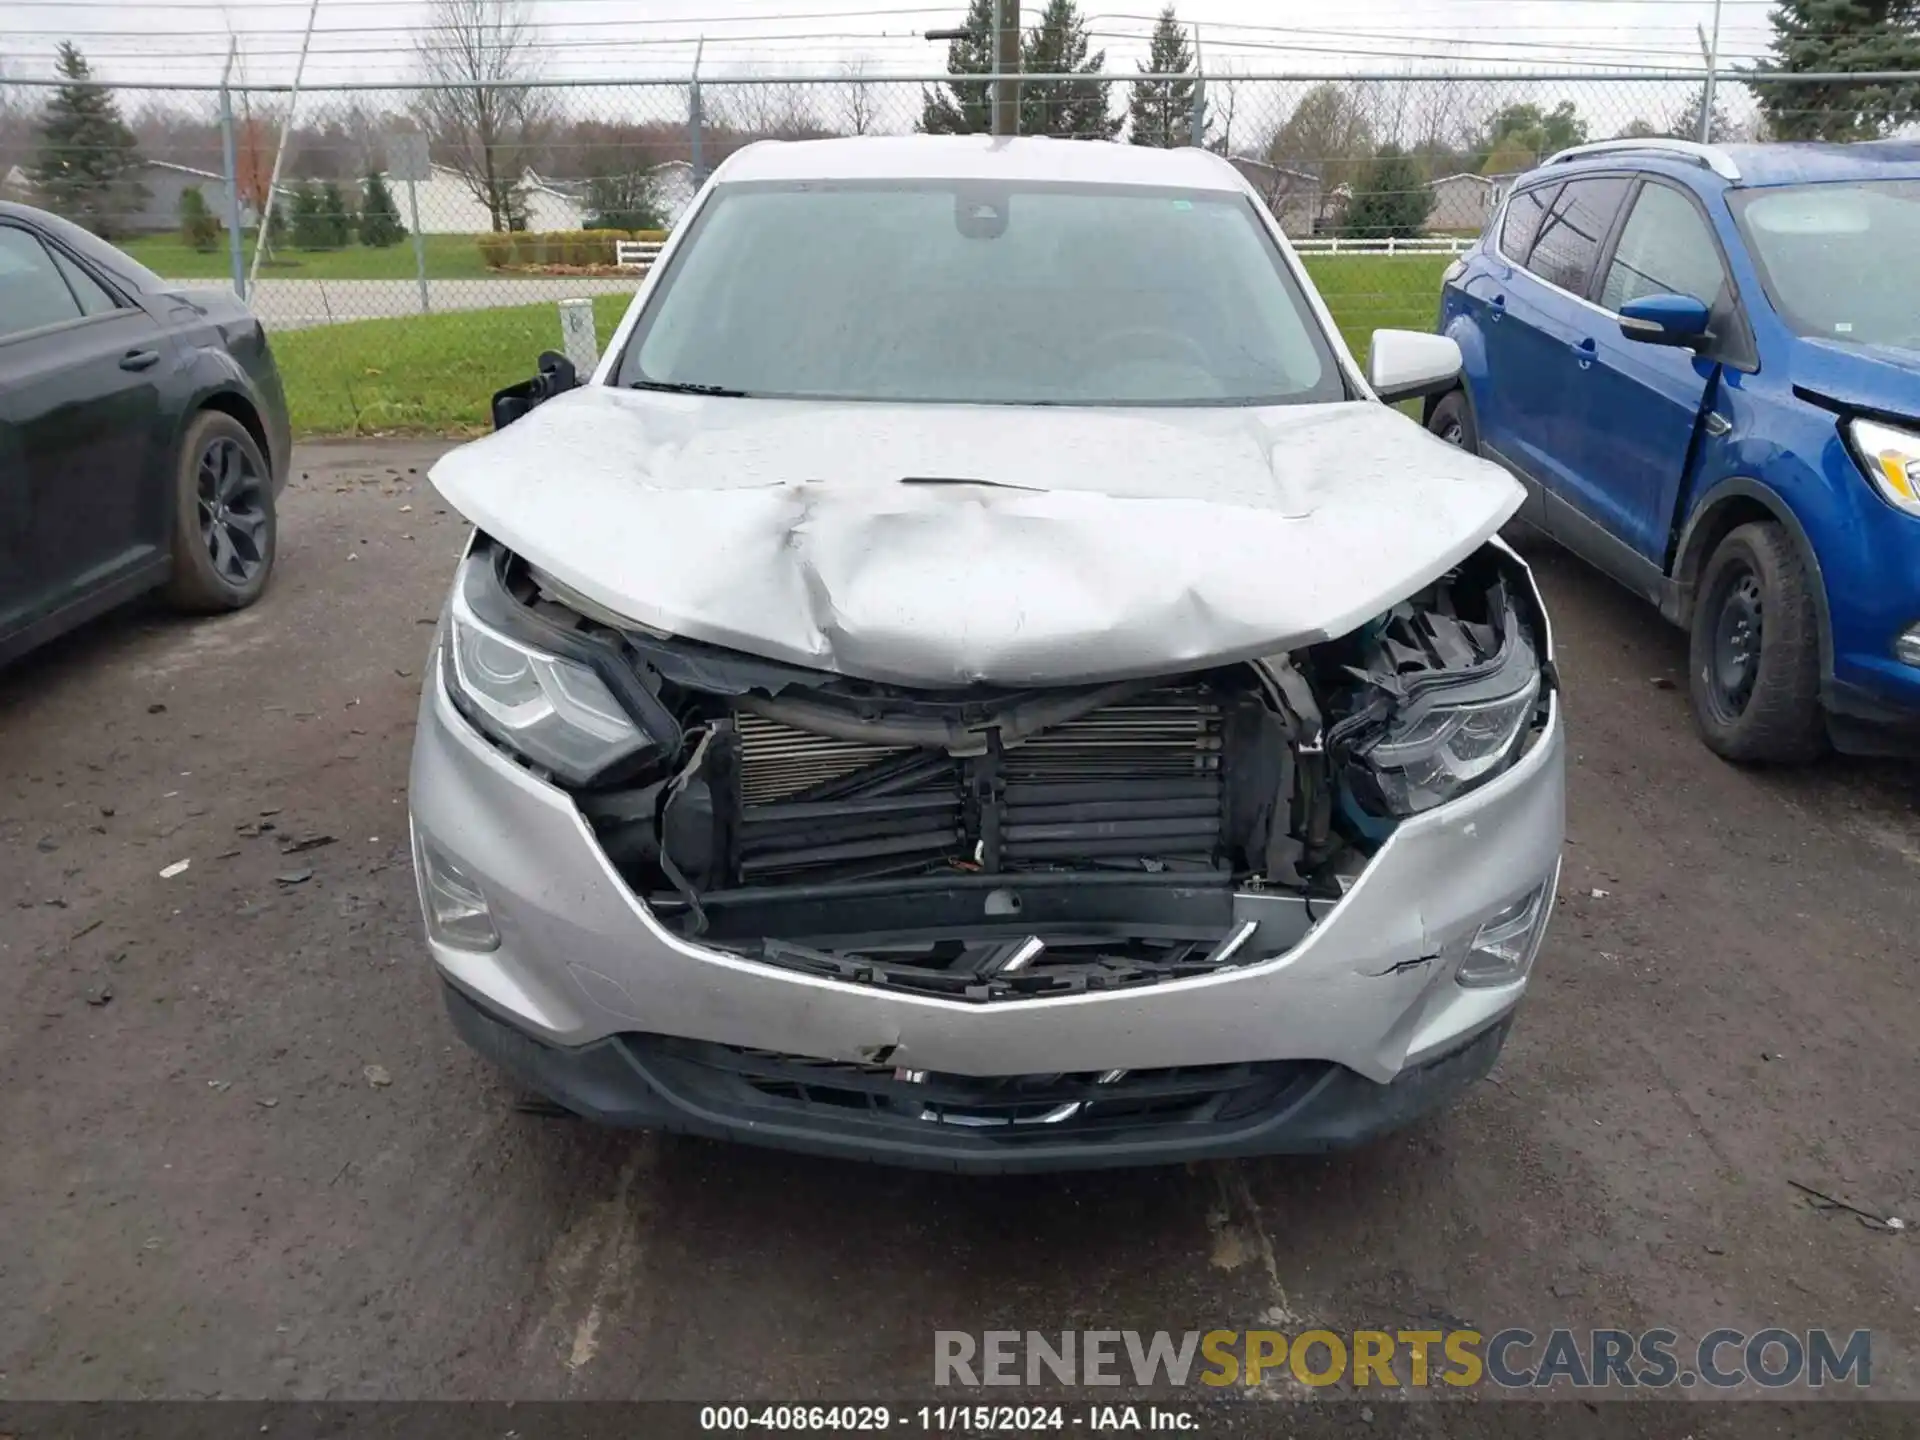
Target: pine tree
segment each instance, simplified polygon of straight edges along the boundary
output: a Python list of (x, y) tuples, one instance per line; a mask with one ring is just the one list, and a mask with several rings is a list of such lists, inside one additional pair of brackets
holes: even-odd
[(1416, 161), (1392, 144), (1381, 147), (1356, 184), (1345, 215), (1344, 232), (1351, 237), (1377, 239), (1419, 235), (1434, 202), (1434, 191), (1426, 184)]
[(365, 179), (363, 198), (358, 223), (358, 237), (362, 245), (377, 248), (386, 248), (397, 244), (407, 233), (399, 215), (396, 203), (382, 175), (377, 171), (370, 170)]
[(340, 187), (335, 181), (328, 179), (320, 186), (320, 202), (328, 248), (336, 249), (343, 248), (352, 242), (357, 222)]
[(302, 180), (292, 185), (287, 205), (291, 242), (294, 248), (311, 251), (330, 248), (330, 230), (321, 193), (312, 181)]
[[(1047, 82), (1024, 81), (1021, 89), (1020, 133), (1086, 139), (1113, 139), (1126, 117), (1111, 114), (1109, 100), (1110, 81), (1101, 77)], [(1054, 74), (1099, 77), (1104, 73), (1104, 51), (1091, 52), (1086, 24), (1074, 0), (1048, 0), (1037, 25), (1026, 35), (1023, 47), (1023, 71), (1030, 75)]]
[(140, 162), (134, 134), (121, 118), (113, 93), (91, 82), (91, 69), (77, 46), (63, 41), (58, 50), (57, 69), (66, 82), (55, 90), (40, 121), (41, 143), (30, 177), (45, 206), (108, 239), (123, 230), (126, 218), (138, 211), (150, 193), (136, 179)]
[(1752, 87), (1773, 139), (1848, 141), (1877, 138), (1920, 117), (1920, 0), (1781, 0), (1769, 16), (1773, 32), (1770, 58), (1757, 68), (1761, 74), (1830, 73), (1900, 70), (1913, 78), (1891, 83), (1760, 84)]
[[(1158, 81), (1134, 80), (1129, 102), (1130, 142), (1136, 145), (1169, 148), (1190, 145), (1195, 82), (1191, 79)], [(1139, 67), (1142, 74), (1190, 74), (1194, 65), (1185, 30), (1178, 21), (1171, 3), (1160, 14), (1151, 36), (1149, 59)]]
[(181, 237), (195, 252), (208, 253), (216, 249), (221, 231), (220, 223), (207, 205), (204, 195), (197, 187), (187, 186), (181, 192), (178, 203)]
[[(918, 129), (929, 134), (991, 133), (992, 126), (991, 82), (954, 79), (923, 93), (923, 109)], [(965, 26), (966, 34), (949, 42), (947, 70), (952, 75), (986, 75), (994, 72), (993, 18), (995, 0), (971, 0)]]

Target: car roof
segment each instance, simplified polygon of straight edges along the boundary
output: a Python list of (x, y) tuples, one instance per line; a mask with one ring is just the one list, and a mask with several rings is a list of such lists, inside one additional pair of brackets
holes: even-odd
[(714, 176), (720, 182), (896, 179), (1046, 181), (1147, 186), (1240, 193), (1246, 185), (1230, 164), (1210, 152), (1193, 147), (1164, 148), (1042, 137), (998, 138), (986, 135), (854, 137), (798, 141), (758, 141), (732, 154)]
[(1909, 140), (1888, 140), (1847, 144), (1819, 142), (1729, 145), (1724, 148), (1740, 170), (1742, 185), (1759, 186), (1830, 181), (1920, 177), (1920, 142)]
[(1808, 142), (1744, 143), (1712, 146), (1712, 153), (1730, 163), (1740, 178), (1727, 181), (1694, 155), (1660, 148), (1664, 142), (1656, 138), (1640, 149), (1622, 140), (1618, 147), (1539, 166), (1522, 178), (1532, 182), (1599, 169), (1649, 171), (1685, 180), (1706, 187), (1760, 187), (1821, 182), (1920, 178), (1920, 141), (1896, 140), (1847, 143)]
[(0, 219), (13, 219), (27, 222), (110, 274), (122, 284), (137, 290), (153, 291), (166, 289), (166, 282), (149, 269), (122, 251), (83, 228), (52, 212), (15, 202), (0, 201)]

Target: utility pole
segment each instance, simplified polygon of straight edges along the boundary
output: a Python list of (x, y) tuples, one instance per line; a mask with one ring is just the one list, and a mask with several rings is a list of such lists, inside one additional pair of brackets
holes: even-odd
[(999, 78), (995, 80), (992, 105), (993, 117), (993, 133), (997, 136), (1016, 136), (1019, 132), (1019, 83), (1017, 76), (1021, 68), (1019, 0), (995, 0), (995, 53), (994, 68)]
[(1714, 0), (1712, 40), (1703, 32), (1699, 32), (1707, 69), (1704, 85), (1698, 138), (1701, 144), (1710, 143), (1713, 105), (1715, 100), (1718, 44), (1721, 24), (1721, 0)]

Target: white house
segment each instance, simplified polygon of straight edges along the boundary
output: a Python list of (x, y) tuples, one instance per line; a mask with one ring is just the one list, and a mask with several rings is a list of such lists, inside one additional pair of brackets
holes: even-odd
[(1460, 173), (1439, 178), (1429, 183), (1434, 199), (1425, 224), (1426, 231), (1438, 233), (1461, 232), (1480, 232), (1505, 195), (1511, 176), (1485, 176), (1468, 173)]
[[(479, 234), (493, 230), (491, 214), (459, 171), (437, 163), (431, 166), (431, 178), (416, 185), (420, 229), (423, 234)], [(568, 231), (582, 229), (586, 209), (581, 199), (546, 181), (529, 168), (521, 178), (527, 210), (526, 227), (533, 231)], [(385, 176), (404, 225), (412, 227), (407, 184)]]

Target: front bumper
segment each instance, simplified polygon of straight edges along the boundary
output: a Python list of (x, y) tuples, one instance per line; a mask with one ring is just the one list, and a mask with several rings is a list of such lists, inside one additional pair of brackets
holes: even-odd
[(1207, 1073), (1148, 1073), (1109, 1087), (1117, 1098), (1056, 1101), (1059, 1094), (1101, 1097), (1102, 1082), (1048, 1076), (1053, 1095), (943, 1076), (905, 1078), (883, 1066), (825, 1066), (718, 1046), (645, 1035), (618, 1036), (573, 1049), (543, 1045), (449, 985), (444, 995), (454, 1028), (472, 1048), (530, 1089), (599, 1123), (722, 1139), (831, 1157), (959, 1173), (987, 1174), (1103, 1168), (1285, 1153), (1319, 1153), (1363, 1144), (1451, 1101), (1493, 1068), (1511, 1021), (1503, 1019), (1449, 1053), (1407, 1068), (1389, 1084), (1376, 1084), (1345, 1068), (1320, 1062), (1206, 1067)]
[(1298, 942), (1230, 971), (1142, 987), (986, 1004), (872, 988), (802, 973), (692, 943), (665, 929), (612, 868), (569, 797), (500, 754), (455, 713), (434, 666), (422, 702), (411, 776), (412, 823), (484, 889), (501, 943), (484, 954), (429, 942), (436, 965), (452, 984), (539, 1045), (577, 1050), (623, 1035), (665, 1036), (825, 1061), (874, 1063), (950, 1076), (1031, 1076), (1296, 1060), (1327, 1061), (1379, 1086), (1499, 1025), (1519, 1001), (1526, 982), (1472, 989), (1454, 982), (1455, 956), (1485, 919), (1551, 880), (1564, 834), (1564, 740), (1556, 699), (1545, 731), (1514, 768), (1463, 799), (1402, 824), (1345, 896)]

